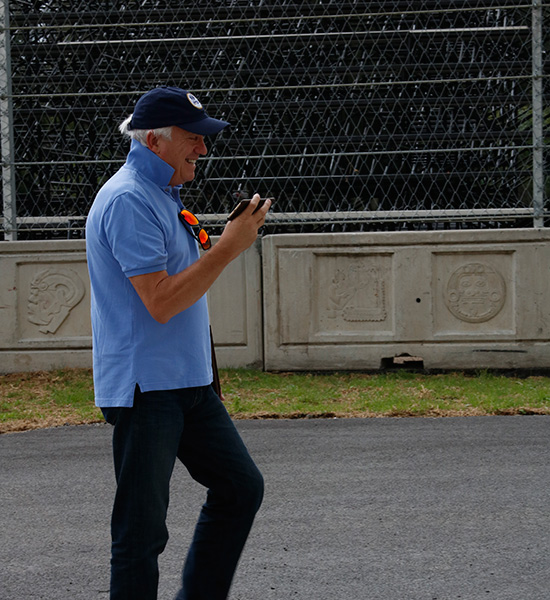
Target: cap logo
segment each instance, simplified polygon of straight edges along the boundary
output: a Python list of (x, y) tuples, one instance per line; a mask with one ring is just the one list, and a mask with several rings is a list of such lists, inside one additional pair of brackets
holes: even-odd
[(202, 105), (198, 99), (191, 93), (187, 93), (187, 97), (190, 102), (195, 108), (199, 109), (199, 110), (203, 108)]

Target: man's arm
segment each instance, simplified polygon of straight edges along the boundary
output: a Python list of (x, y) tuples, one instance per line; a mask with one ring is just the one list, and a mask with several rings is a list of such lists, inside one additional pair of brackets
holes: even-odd
[(160, 323), (166, 323), (174, 316), (190, 307), (204, 295), (229, 263), (253, 244), (257, 237), (259, 228), (264, 224), (266, 214), (272, 203), (268, 200), (257, 213), (252, 214), (261, 199), (256, 193), (247, 209), (237, 218), (227, 224), (218, 242), (198, 260), (183, 271), (170, 276), (166, 270), (132, 277), (130, 281), (152, 317)]

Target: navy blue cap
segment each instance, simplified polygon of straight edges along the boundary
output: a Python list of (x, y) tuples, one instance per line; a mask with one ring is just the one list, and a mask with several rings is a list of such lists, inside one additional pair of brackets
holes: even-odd
[(163, 86), (154, 89), (146, 93), (137, 101), (132, 118), (128, 127), (129, 130), (140, 129), (152, 129), (173, 126), (179, 127), (187, 131), (201, 135), (211, 135), (217, 133), (227, 126), (228, 122), (209, 117), (199, 100), (191, 93), (180, 88)]

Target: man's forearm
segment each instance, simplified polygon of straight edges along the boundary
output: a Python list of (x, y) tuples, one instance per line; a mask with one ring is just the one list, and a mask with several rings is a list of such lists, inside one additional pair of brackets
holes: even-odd
[(164, 271), (135, 276), (129, 279), (153, 318), (160, 323), (166, 323), (174, 316), (187, 309), (199, 300), (210, 288), (229, 263), (237, 257), (238, 253), (232, 252), (222, 243), (218, 243), (185, 270), (175, 274), (171, 275)]
[(166, 323), (174, 316), (190, 307), (207, 292), (228, 264), (253, 244), (257, 237), (259, 228), (264, 224), (266, 214), (271, 204), (269, 198), (259, 210), (255, 210), (261, 198), (257, 193), (244, 213), (227, 224), (218, 242), (194, 263), (179, 273), (171, 275), (164, 271), (131, 277), (130, 280), (152, 317), (160, 323)]

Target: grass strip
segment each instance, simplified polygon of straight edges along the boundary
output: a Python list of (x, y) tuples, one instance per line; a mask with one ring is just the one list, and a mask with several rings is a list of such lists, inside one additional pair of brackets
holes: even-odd
[[(222, 369), (220, 375), (228, 412), (236, 419), (278, 418), (427, 417), (490, 415), (550, 414), (550, 376), (510, 376), (482, 371), (472, 374), (457, 372), (429, 374), (406, 371), (371, 373), (342, 372), (336, 373), (268, 373), (256, 370), (238, 369)], [(92, 374), (90, 369), (65, 369), (51, 372), (0, 375), (0, 433), (55, 426), (102, 422), (101, 412), (94, 405)]]

